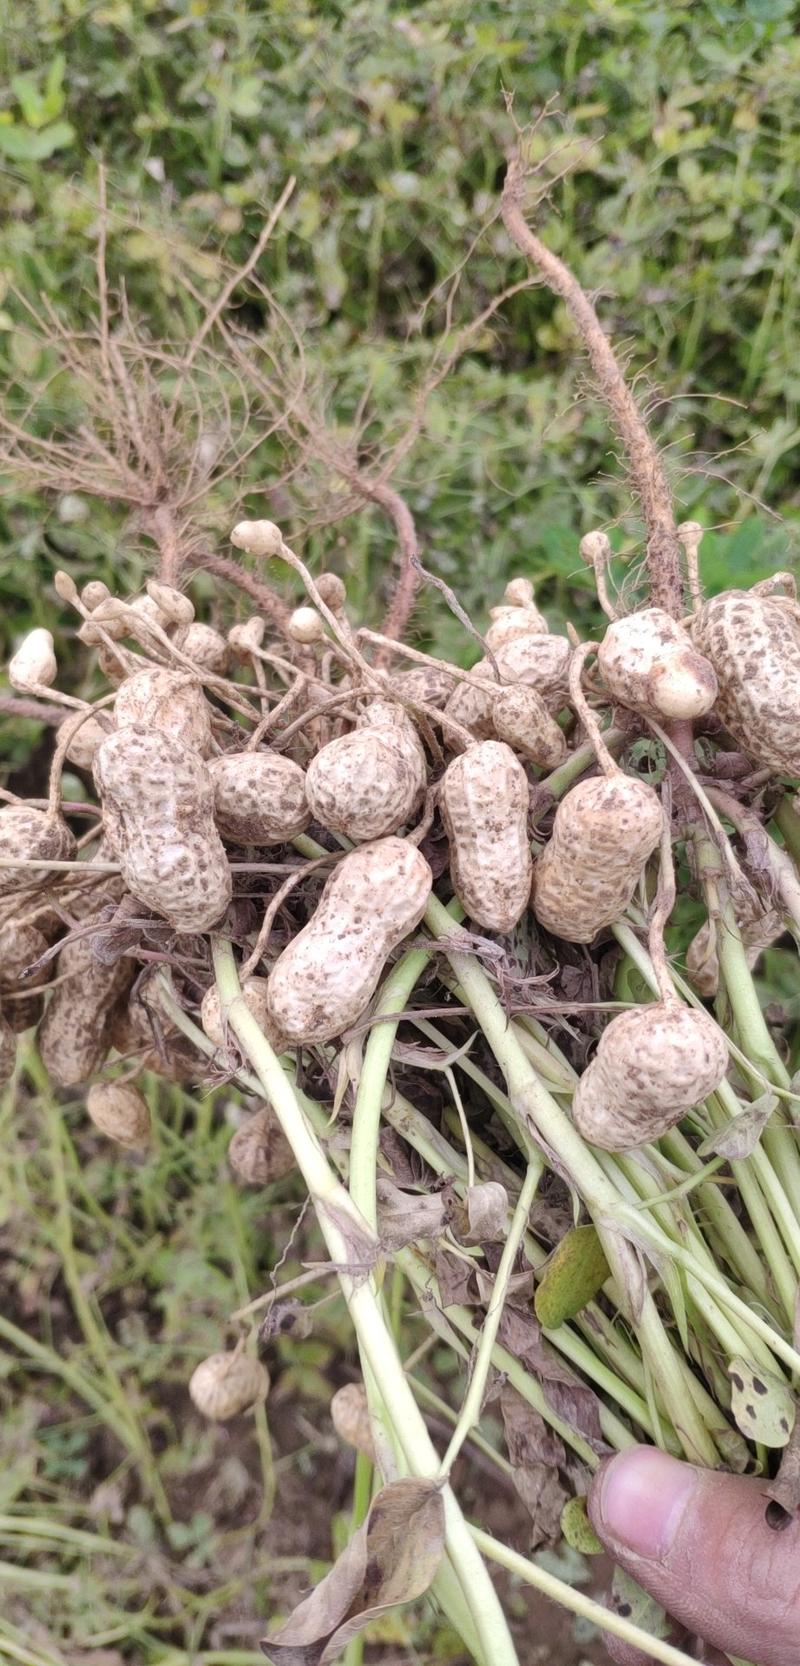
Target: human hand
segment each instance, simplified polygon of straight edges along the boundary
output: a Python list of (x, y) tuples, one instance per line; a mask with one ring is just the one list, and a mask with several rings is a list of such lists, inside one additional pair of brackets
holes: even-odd
[[(588, 1512), (595, 1530), (612, 1557), (653, 1596), (686, 1631), (723, 1652), (763, 1666), (800, 1666), (800, 1519), (785, 1517), (780, 1527), (770, 1526), (764, 1515), (769, 1501), (758, 1478), (729, 1475), (689, 1466), (651, 1447), (635, 1447), (616, 1455), (597, 1473), (588, 1498)], [(613, 1646), (615, 1660), (631, 1662), (638, 1652)]]

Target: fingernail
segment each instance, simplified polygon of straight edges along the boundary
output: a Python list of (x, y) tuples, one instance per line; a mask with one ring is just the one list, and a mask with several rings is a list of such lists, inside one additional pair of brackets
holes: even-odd
[(676, 1460), (654, 1448), (638, 1447), (624, 1451), (609, 1462), (598, 1477), (590, 1497), (590, 1517), (601, 1536), (645, 1558), (659, 1560), (669, 1552), (686, 1507), (697, 1485), (697, 1475), (691, 1466)]

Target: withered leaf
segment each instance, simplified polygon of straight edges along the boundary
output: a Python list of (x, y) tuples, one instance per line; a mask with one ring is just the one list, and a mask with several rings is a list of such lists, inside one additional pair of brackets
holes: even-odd
[(325, 1666), (338, 1659), (351, 1639), (387, 1610), (422, 1597), (436, 1575), (444, 1546), (444, 1511), (440, 1488), (434, 1482), (407, 1478), (388, 1484), (376, 1495), (366, 1520), (323, 1580), (272, 1637), (262, 1640), (261, 1647), (273, 1666)]
[(476, 1244), (504, 1240), (508, 1229), (508, 1195), (503, 1185), (496, 1181), (483, 1181), (467, 1189), (466, 1202), (469, 1241)]
[(766, 1092), (744, 1109), (722, 1128), (715, 1130), (706, 1138), (698, 1149), (698, 1155), (704, 1156), (714, 1153), (729, 1159), (740, 1160), (749, 1157), (757, 1145), (767, 1122), (778, 1104), (777, 1096), (770, 1092)]
[(559, 1478), (558, 1467), (565, 1457), (563, 1443), (547, 1426), (540, 1414), (506, 1383), (501, 1390), (500, 1403), (509, 1458), (512, 1465), (514, 1484), (531, 1517), (531, 1549), (557, 1541), (560, 1535), (561, 1514), (568, 1496)]
[(446, 1246), (437, 1248), (435, 1263), (436, 1276), (441, 1298), (442, 1307), (474, 1305), (480, 1300), (474, 1276), (474, 1268), (459, 1256), (449, 1253)]
[(430, 1239), (440, 1237), (452, 1217), (454, 1206), (453, 1191), (447, 1187), (436, 1193), (404, 1192), (385, 1176), (377, 1179), (378, 1225), (381, 1243), (388, 1252), (422, 1239)]

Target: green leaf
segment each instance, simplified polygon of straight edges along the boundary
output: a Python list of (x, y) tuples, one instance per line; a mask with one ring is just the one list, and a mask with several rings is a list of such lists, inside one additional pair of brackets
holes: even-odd
[(796, 1417), (796, 1402), (789, 1388), (781, 1379), (740, 1357), (735, 1357), (729, 1362), (728, 1371), (731, 1383), (731, 1410), (738, 1427), (747, 1439), (772, 1448), (780, 1448), (786, 1446), (791, 1436)]
[(609, 1267), (599, 1237), (593, 1225), (572, 1227), (560, 1242), (547, 1263), (535, 1292), (534, 1305), (537, 1318), (545, 1329), (554, 1329), (581, 1311), (596, 1294), (609, 1275)]
[(14, 123), (0, 124), (0, 153), (14, 160), (23, 161), (40, 161), (71, 145), (75, 137), (75, 130), (68, 121), (59, 121), (38, 131)]
[(604, 1547), (593, 1529), (586, 1510), (586, 1497), (577, 1495), (566, 1503), (561, 1514), (561, 1528), (563, 1536), (570, 1548), (584, 1555), (596, 1555), (602, 1553)]

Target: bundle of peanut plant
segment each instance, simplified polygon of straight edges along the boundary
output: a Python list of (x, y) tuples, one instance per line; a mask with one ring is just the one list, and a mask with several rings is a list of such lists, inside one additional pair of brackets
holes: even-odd
[[(352, 1320), (362, 1371), (333, 1401), (336, 1432), (356, 1450), (360, 1516), (350, 1544), (320, 1585), (263, 1645), (273, 1662), (357, 1660), (360, 1632), (377, 1614), (431, 1592), (480, 1666), (514, 1666), (516, 1649), (487, 1564), (495, 1562), (662, 1661), (685, 1661), (651, 1605), (645, 1633), (625, 1612), (606, 1611), (465, 1517), (450, 1481), (457, 1456), (477, 1447), (529, 1504), (532, 1549), (563, 1534), (585, 1549), (591, 1536), (580, 1502), (603, 1455), (644, 1439), (700, 1464), (760, 1474), (774, 1521), (800, 1508), (796, 1405), (800, 1182), (794, 1087), (758, 999), (752, 973), (763, 947), (800, 929), (800, 820), (792, 800), (800, 768), (800, 613), (790, 575), (704, 600), (698, 524), (677, 525), (661, 461), (588, 299), (522, 216), (523, 170), (512, 160), (501, 207), (511, 238), (570, 309), (626, 457), (647, 541), (640, 594), (623, 602), (613, 592), (608, 535), (593, 530), (580, 543), (608, 623), (598, 644), (550, 632), (526, 573), (510, 581), (483, 631), (437, 581), (483, 656), (469, 672), (401, 640), (422, 570), (412, 518), (385, 476), (364, 474), (330, 439), (324, 457), (361, 501), (381, 504), (399, 530), (400, 578), (383, 632), (353, 619), (340, 575), (311, 572), (272, 519), (239, 520), (230, 552), (205, 558), (221, 589), (213, 623), (198, 618), (185, 583), (187, 538), (158, 435), (136, 430), (152, 493), (141, 502), (162, 560), (143, 593), (124, 597), (57, 572), (55, 590), (95, 658), (102, 691), (90, 702), (60, 691), (51, 633), (39, 628), (21, 643), (8, 668), (13, 689), (59, 722), (47, 798), (0, 808), (3, 1073), (12, 1073), (18, 1033), (31, 1029), (55, 1085), (82, 1090), (95, 1128), (139, 1159), (151, 1135), (142, 1073), (193, 1085), (228, 1078), (263, 1102), (231, 1140), (230, 1165), (243, 1182), (263, 1186), (299, 1168)], [(233, 1418), (268, 1396), (271, 1334), (253, 1329), (259, 1298), (240, 1317), (238, 1338), (197, 1367), (189, 1391), (209, 1419)], [(435, 1338), (468, 1366), (463, 1403), (449, 1406), (430, 1384), (384, 1296), (389, 1264)], [(680, 972), (665, 949), (677, 868), (706, 913)], [(76, 836), (61, 780), (66, 763), (90, 785), (89, 831)], [(264, 605), (221, 631), (228, 583)], [(506, 1451), (480, 1434), (484, 1405), (498, 1401)], [(452, 1426), (445, 1451), (429, 1433), (429, 1411)], [(242, 378), (255, 374), (242, 342), (228, 335)], [(110, 372), (121, 365), (106, 331), (99, 342)], [(299, 394), (291, 421), (310, 422)]]

